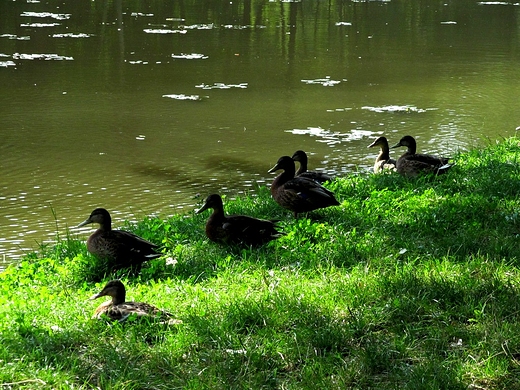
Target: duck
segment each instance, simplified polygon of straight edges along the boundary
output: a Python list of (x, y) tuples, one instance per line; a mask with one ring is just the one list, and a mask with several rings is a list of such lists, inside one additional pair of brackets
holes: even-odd
[(373, 169), (374, 173), (378, 173), (390, 171), (396, 171), (396, 160), (390, 157), (389, 149), (389, 144), (387, 138), (383, 136), (380, 136), (369, 145), (368, 144), (368, 148), (379, 146), (380, 150), (379, 155), (376, 157)]
[(337, 200), (332, 192), (315, 181), (305, 177), (295, 176), (295, 164), (293, 159), (288, 156), (282, 156), (272, 168), (267, 172), (271, 173), (280, 170), (284, 171), (273, 180), (270, 188), (271, 194), (274, 200), (281, 206), (293, 212), (296, 219), (299, 213), (309, 212), (314, 210), (331, 206), (335, 206), (340, 204)]
[(108, 319), (111, 321), (125, 322), (130, 316), (135, 316), (139, 318), (144, 317), (171, 324), (180, 323), (183, 321), (173, 319), (173, 314), (158, 308), (150, 304), (142, 302), (126, 302), (126, 290), (124, 284), (118, 279), (108, 281), (100, 292), (91, 296), (89, 299), (94, 300), (104, 296), (110, 296), (111, 300), (104, 302), (95, 309), (92, 319)]
[(87, 250), (94, 255), (107, 260), (112, 271), (114, 271), (125, 268), (131, 268), (138, 271), (141, 267), (143, 262), (160, 257), (162, 254), (157, 252), (158, 246), (130, 232), (122, 230), (112, 230), (110, 213), (105, 208), (95, 208), (87, 219), (76, 227), (81, 227), (93, 223), (101, 225), (87, 240)]
[(270, 220), (260, 219), (244, 215), (232, 215), (226, 216), (221, 196), (217, 194), (211, 194), (206, 199), (204, 205), (195, 213), (199, 214), (208, 209), (213, 209), (213, 212), (207, 221), (205, 229), (206, 235), (211, 241), (222, 244), (241, 244), (249, 246), (258, 246), (281, 237), (283, 233), (277, 230), (277, 220)]
[(414, 177), (422, 173), (433, 173), (437, 175), (445, 173), (454, 165), (450, 163), (448, 158), (426, 154), (420, 154), (416, 153), (416, 141), (412, 136), (406, 135), (395, 145), (391, 148), (403, 147), (403, 146), (407, 147), (407, 151), (397, 160), (396, 168), (398, 173), (405, 176)]
[(300, 163), (299, 169), (295, 172), (295, 176), (304, 177), (314, 180), (322, 184), (327, 181), (332, 180), (332, 177), (326, 173), (314, 171), (307, 171), (308, 161), (308, 157), (306, 153), (302, 150), (297, 150), (292, 157), (293, 161), (296, 161)]

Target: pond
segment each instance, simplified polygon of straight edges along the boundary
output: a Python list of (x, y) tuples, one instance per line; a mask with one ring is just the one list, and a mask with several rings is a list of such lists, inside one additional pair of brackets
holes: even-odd
[(520, 3), (508, 2), (405, 0), (357, 1), (348, 0), (262, 1), (251, 0), (215, 1), (188, 0), (166, 1), (16, 0), (0, 2), (0, 141), (2, 179), (0, 183), (0, 260), (10, 262), (67, 232), (85, 239), (92, 228), (74, 229), (95, 207), (107, 207), (117, 222), (154, 214), (162, 216), (193, 210), (209, 193), (218, 192), (234, 196), (270, 183), (274, 176), (267, 173), (280, 156), (302, 149), (308, 152), (310, 167), (341, 176), (371, 169), (376, 152), (366, 147), (376, 136), (385, 134), (393, 144), (406, 134), (416, 136), (419, 151), (449, 155), (515, 134), (520, 122)]

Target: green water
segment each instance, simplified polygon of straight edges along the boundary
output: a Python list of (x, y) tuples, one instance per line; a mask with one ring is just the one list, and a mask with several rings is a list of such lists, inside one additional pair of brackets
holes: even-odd
[(192, 210), (209, 192), (239, 194), (270, 183), (273, 177), (267, 171), (279, 157), (303, 148), (310, 154), (310, 166), (340, 176), (371, 169), (376, 151), (365, 148), (375, 136), (385, 134), (392, 143), (408, 133), (416, 137), (420, 151), (447, 154), (512, 135), (520, 124), (520, 6), (514, 2), (442, 1), (304, 1), (300, 2), (254, 1), (21, 1), (0, 2), (0, 141), (2, 179), (0, 183), (0, 260), (11, 261), (71, 228), (71, 232), (86, 239), (91, 229), (72, 229), (96, 207), (107, 207), (116, 221), (151, 214), (167, 215)]

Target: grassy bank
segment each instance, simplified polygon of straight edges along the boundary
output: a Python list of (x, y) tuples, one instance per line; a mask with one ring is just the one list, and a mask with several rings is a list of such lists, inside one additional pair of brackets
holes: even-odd
[(456, 165), (448, 175), (409, 180), (396, 175), (351, 175), (329, 184), (342, 206), (321, 210), (297, 220), (275, 204), (264, 187), (253, 196), (224, 200), (227, 212), (281, 219), (286, 236), (257, 249), (226, 248), (208, 241), (204, 234), (205, 215), (183, 214), (166, 220), (146, 218), (136, 225), (124, 227), (164, 246), (165, 257), (149, 262), (138, 277), (119, 275), (127, 286), (128, 300), (145, 301), (173, 312), (184, 324), (171, 326), (136, 321), (121, 325), (89, 320), (98, 303), (86, 300), (106, 282), (97, 278), (94, 259), (86, 252), (84, 241), (73, 237), (61, 237), (55, 247), (46, 247), (0, 274), (0, 382), (3, 388), (65, 389), (96, 388), (127, 389), (346, 389), (520, 389), (520, 280), (518, 246), (520, 227), (520, 141), (514, 138), (457, 156)]

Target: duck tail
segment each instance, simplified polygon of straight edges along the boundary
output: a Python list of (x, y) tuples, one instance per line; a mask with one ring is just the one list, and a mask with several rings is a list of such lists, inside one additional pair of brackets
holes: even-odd
[(445, 173), (453, 166), (456, 164), (454, 163), (447, 163), (437, 168), (436, 173), (437, 175)]

